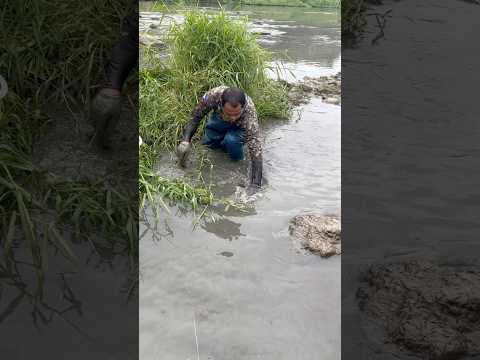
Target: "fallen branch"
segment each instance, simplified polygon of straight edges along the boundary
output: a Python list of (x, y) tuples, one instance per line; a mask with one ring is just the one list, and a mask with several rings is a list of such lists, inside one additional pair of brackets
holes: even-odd
[(386, 24), (387, 18), (392, 16), (389, 14), (392, 12), (392, 8), (383, 13), (384, 14), (374, 13), (368, 15), (370, 16), (374, 15), (376, 17), (377, 25), (377, 26), (380, 30), (380, 31), (374, 39), (373, 39), (371, 44), (373, 45), (377, 44), (378, 41), (385, 36), (385, 32), (384, 31)]

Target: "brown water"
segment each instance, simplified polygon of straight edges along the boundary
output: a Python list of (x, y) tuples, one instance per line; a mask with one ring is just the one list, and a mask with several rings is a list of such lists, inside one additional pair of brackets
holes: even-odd
[[(245, 213), (232, 208), (226, 212), (219, 209), (214, 212), (214, 219), (197, 222), (193, 213), (184, 214), (175, 207), (161, 214), (161, 220), (156, 223), (148, 210), (141, 227), (140, 256), (140, 356), (141, 360), (226, 359), (236, 360), (253, 359), (340, 359), (340, 256), (326, 260), (300, 251), (288, 235), (289, 220), (300, 213), (340, 214), (340, 107), (324, 103), (316, 97), (289, 121), (270, 123), (263, 127), (265, 175), (268, 183), (256, 200)], [(319, 74), (334, 73), (340, 56), (339, 30), (335, 13), (330, 13), (331, 21), (315, 23), (290, 16), (288, 27), (281, 27), (283, 33), (272, 36), (275, 42), (266, 43), (266, 47), (292, 50), (296, 57), (291, 70), (301, 79), (305, 62)], [(212, 177), (217, 193), (232, 198), (238, 185), (245, 182), (246, 163), (234, 164), (221, 152), (209, 151), (208, 155), (214, 166)], [(286, 16), (291, 9), (249, 8), (248, 12), (276, 30), (282, 23), (279, 15)], [(164, 176), (174, 177), (183, 175), (168, 153), (159, 160), (157, 171)], [(319, 39), (329, 38), (330, 45), (323, 47)], [(310, 51), (301, 51), (301, 43), (310, 45)], [(298, 14), (310, 11), (303, 8)]]

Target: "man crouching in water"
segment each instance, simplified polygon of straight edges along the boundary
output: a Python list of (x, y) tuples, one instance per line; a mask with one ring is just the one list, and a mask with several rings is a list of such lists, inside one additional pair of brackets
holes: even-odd
[(183, 131), (183, 137), (177, 149), (177, 155), (182, 166), (184, 166), (188, 155), (191, 149), (191, 141), (203, 117), (212, 112), (205, 127), (202, 143), (211, 148), (223, 149), (234, 162), (244, 159), (243, 145), (247, 144), (251, 160), (250, 182), (246, 191), (249, 196), (255, 193), (262, 186), (262, 147), (259, 135), (259, 127), (256, 110), (251, 98), (238, 88), (221, 86), (212, 89), (205, 94), (193, 111), (192, 118)]

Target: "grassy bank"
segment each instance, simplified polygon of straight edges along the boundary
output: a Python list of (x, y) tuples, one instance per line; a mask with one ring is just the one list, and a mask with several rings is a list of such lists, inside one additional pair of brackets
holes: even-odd
[(4, 2), (0, 10), (3, 30), (0, 34), (0, 74), (8, 81), (9, 93), (0, 102), (0, 224), (1, 244), (7, 256), (2, 259), (1, 267), (8, 268), (14, 254), (14, 239), (25, 241), (37, 270), (46, 266), (47, 244), (55, 247), (72, 259), (75, 255), (63, 232), (66, 228), (78, 240), (85, 240), (93, 233), (102, 233), (105, 239), (122, 244), (126, 252), (134, 259), (137, 247), (137, 221), (136, 194), (121, 194), (104, 183), (70, 182), (54, 178), (48, 173), (37, 168), (32, 162), (33, 145), (36, 138), (42, 134), (49, 119), (46, 112), (52, 101), (61, 104), (69, 102), (87, 103), (97, 84), (103, 78), (103, 70), (113, 43), (118, 36), (122, 18), (128, 12), (131, 1), (101, 2), (90, 0), (79, 2), (72, 1), (34, 2), (26, 0)]
[[(154, 193), (167, 193), (166, 189), (174, 189), (185, 195), (179, 199), (194, 205), (210, 204), (215, 198), (206, 184), (196, 187), (177, 181), (166, 182), (152, 173), (153, 162), (160, 152), (174, 149), (197, 101), (208, 90), (219, 85), (236, 86), (245, 90), (252, 98), (256, 106), (261, 121), (270, 118), (284, 118), (289, 116), (290, 107), (287, 99), (286, 88), (267, 79), (265, 73), (270, 55), (257, 44), (255, 37), (248, 32), (246, 20), (234, 21), (223, 12), (211, 15), (197, 11), (186, 13), (184, 24), (172, 27), (166, 39), (170, 56), (166, 62), (161, 61), (153, 48), (146, 52), (148, 67), (140, 70), (140, 133), (145, 143), (140, 149), (140, 190), (142, 199), (151, 198)], [(196, 139), (202, 134), (203, 124), (197, 132)]]

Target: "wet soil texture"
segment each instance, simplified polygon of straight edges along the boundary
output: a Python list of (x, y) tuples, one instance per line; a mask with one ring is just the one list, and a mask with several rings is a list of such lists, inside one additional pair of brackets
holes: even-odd
[(480, 353), (480, 272), (479, 268), (459, 269), (427, 262), (412, 260), (412, 261), (372, 266), (366, 273), (364, 278), (365, 284), (359, 290), (357, 296), (358, 304), (366, 316), (366, 320), (383, 333), (385, 343), (392, 344), (404, 351), (425, 359), (457, 359)]
[(302, 247), (322, 257), (328, 257), (341, 254), (340, 233), (340, 221), (337, 219), (332, 217), (313, 215), (300, 215), (293, 218), (289, 229), (292, 236), (300, 240)]

